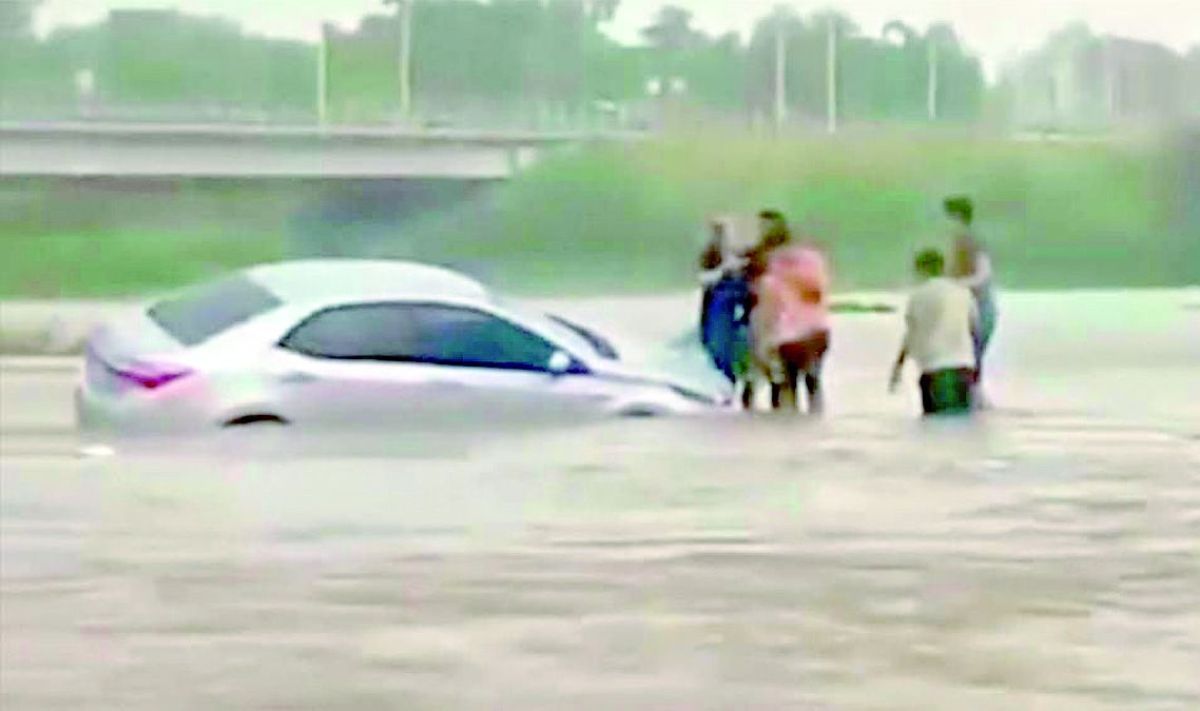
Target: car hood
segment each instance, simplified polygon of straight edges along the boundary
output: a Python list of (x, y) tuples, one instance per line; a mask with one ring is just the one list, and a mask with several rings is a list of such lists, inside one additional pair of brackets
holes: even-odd
[(709, 399), (715, 404), (727, 403), (732, 394), (732, 386), (713, 366), (697, 340), (689, 337), (680, 337), (666, 344), (626, 355), (619, 361), (600, 361), (592, 364), (593, 371), (602, 376), (645, 382), (684, 390), (693, 395)]

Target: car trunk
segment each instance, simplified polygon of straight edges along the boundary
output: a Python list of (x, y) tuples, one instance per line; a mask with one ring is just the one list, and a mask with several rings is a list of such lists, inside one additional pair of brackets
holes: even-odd
[(145, 308), (130, 312), (96, 329), (88, 340), (85, 367), (85, 382), (93, 390), (111, 392), (125, 389), (131, 384), (121, 374), (146, 365), (159, 366), (175, 362), (186, 348), (166, 332), (151, 318)]

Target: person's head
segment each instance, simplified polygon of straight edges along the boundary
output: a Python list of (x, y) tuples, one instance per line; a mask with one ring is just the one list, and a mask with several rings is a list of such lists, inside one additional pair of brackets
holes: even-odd
[(943, 255), (938, 249), (925, 249), (918, 253), (914, 260), (914, 271), (921, 280), (925, 280), (937, 278), (943, 276), (945, 271), (945, 260)]
[(778, 210), (764, 210), (759, 213), (760, 239), (762, 246), (769, 248), (778, 247), (790, 241), (790, 232), (785, 217)]
[(951, 219), (960, 224), (966, 226), (970, 226), (974, 218), (974, 204), (970, 197), (963, 195), (957, 195), (946, 198), (943, 203), (943, 207), (946, 215)]

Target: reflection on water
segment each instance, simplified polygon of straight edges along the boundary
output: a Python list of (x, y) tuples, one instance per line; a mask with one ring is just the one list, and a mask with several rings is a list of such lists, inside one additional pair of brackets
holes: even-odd
[[(823, 422), (764, 417), (596, 423), (550, 429), (508, 426), (488, 432), (274, 434), (275, 439), (144, 443), (98, 459), (76, 457), (73, 436), (51, 429), (6, 434), (3, 440), (0, 638), (0, 705), (8, 709), (437, 708), (1189, 709), (1200, 708), (1200, 434), (1181, 374), (1196, 373), (1181, 356), (1162, 358), (1170, 367), (1140, 370), (1106, 350), (1114, 365), (1027, 369), (1037, 348), (1010, 340), (997, 382), (1005, 407), (975, 421), (919, 423), (904, 400), (881, 405), (879, 376), (847, 357), (834, 371), (841, 409)], [(1106, 410), (1096, 390), (1127, 395), (1145, 386), (1156, 394)], [(1083, 344), (1066, 342), (1059, 352), (1086, 352)]]

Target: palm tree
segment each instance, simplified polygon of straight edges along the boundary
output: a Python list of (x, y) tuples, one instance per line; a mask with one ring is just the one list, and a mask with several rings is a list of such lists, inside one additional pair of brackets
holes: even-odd
[(889, 22), (884, 26), (882, 34), (884, 38), (889, 41), (895, 41), (902, 46), (907, 46), (911, 44), (919, 38), (919, 34), (917, 30), (904, 22), (898, 20), (894, 20)]

